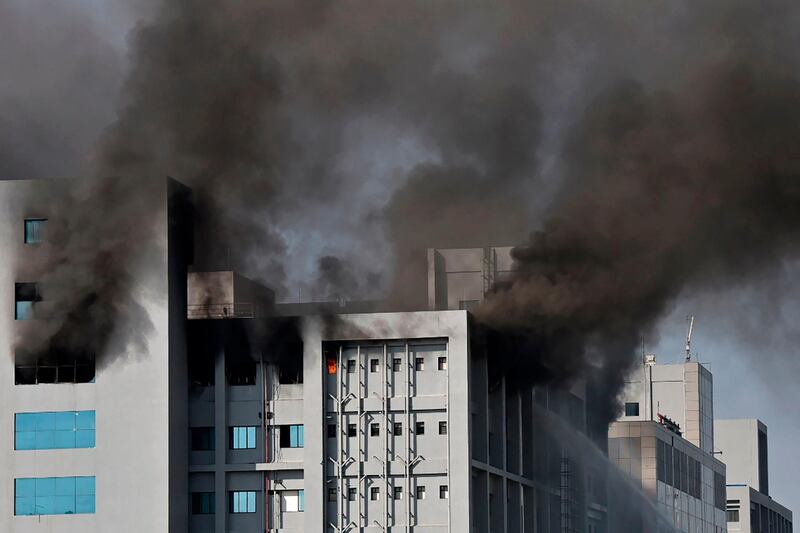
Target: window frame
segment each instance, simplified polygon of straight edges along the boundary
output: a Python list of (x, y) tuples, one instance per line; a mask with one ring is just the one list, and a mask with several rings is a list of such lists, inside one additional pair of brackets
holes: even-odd
[(447, 371), (448, 369), (448, 364), (447, 357), (445, 356), (439, 356), (437, 362), (437, 367), (439, 371)]
[[(241, 490), (237, 491), (229, 491), (229, 514), (252, 514), (257, 512), (258, 505), (257, 500), (257, 491)], [(244, 503), (244, 509), (246, 510), (241, 510), (242, 503)], [(242, 500), (244, 497), (244, 502)]]
[(426, 486), (424, 485), (417, 485), (415, 491), (415, 499), (420, 500), (424, 500), (426, 497)]
[[(41, 217), (25, 217), (23, 220), (23, 243), (27, 245), (37, 245), (45, 242), (44, 235), (44, 228), (49, 219)], [(29, 237), (29, 223), (33, 225), (37, 225), (37, 231), (39, 234), (36, 241)]]
[[(229, 426), (229, 450), (247, 450), (256, 449), (258, 440), (257, 435), (257, 426)], [(242, 433), (244, 430), (244, 445), (241, 445)]]
[(439, 488), (439, 499), (449, 499), (449, 486), (447, 485), (440, 485)]
[(441, 435), (447, 435), (448, 433), (448, 422), (446, 421), (439, 421), (438, 426), (438, 434)]
[(625, 417), (636, 417), (640, 416), (640, 406), (639, 402), (625, 402), (624, 407)]
[[(190, 496), (190, 513), (193, 515), (211, 515), (215, 514), (216, 502), (216, 492), (200, 491), (197, 492), (192, 492)], [(199, 504), (199, 511), (198, 509), (196, 504)], [(206, 505), (208, 510), (204, 510)]]
[(424, 435), (425, 433), (425, 422), (423, 421), (416, 421), (415, 424), (414, 429), (414, 433), (417, 435)]

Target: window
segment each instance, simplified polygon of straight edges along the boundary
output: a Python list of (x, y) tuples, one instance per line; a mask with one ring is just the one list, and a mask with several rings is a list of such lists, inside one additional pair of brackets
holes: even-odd
[(356, 488), (348, 488), (347, 494), (348, 500), (349, 501), (355, 501), (356, 499)]
[(377, 423), (371, 423), (370, 426), (370, 436), (375, 437), (379, 436), (380, 434), (379, 424)]
[(21, 413), (15, 415), (15, 450), (37, 450), (91, 448), (95, 448), (95, 411), (68, 411), (60, 412)]
[(447, 422), (445, 421), (440, 421), (438, 425), (439, 429), (439, 434), (442, 435), (446, 435), (448, 431)]
[(57, 478), (25, 478), (15, 479), (15, 509), (14, 514), (18, 516), (44, 515), (85, 514), (95, 514), (95, 477), (59, 477)]
[(215, 514), (215, 508), (216, 504), (215, 499), (215, 493), (211, 492), (196, 492), (191, 494), (191, 512), (193, 515), (210, 514)]
[(215, 428), (211, 427), (199, 427), (195, 428), (191, 428), (191, 447), (192, 451), (210, 451), (215, 450)]
[(392, 366), (393, 372), (400, 372), (401, 370), (401, 359), (399, 358), (393, 358)]
[(357, 433), (356, 424), (348, 424), (348, 437), (356, 437)]
[(280, 491), (280, 503), (282, 512), (304, 512), (304, 490), (287, 490), (285, 491)]
[(256, 426), (236, 426), (230, 428), (229, 440), (230, 442), (230, 449), (256, 449)]
[(371, 373), (375, 373), (379, 372), (380, 364), (378, 359), (371, 359), (370, 362), (370, 371)]
[(336, 502), (337, 490), (336, 488), (329, 488), (327, 492), (328, 498), (328, 502)]
[(64, 353), (55, 355), (49, 354), (37, 360), (33, 360), (24, 354), (17, 356), (17, 364), (15, 364), (15, 385), (27, 385), (65, 383), (73, 384), (78, 383), (93, 383), (95, 378), (95, 364), (93, 359), (87, 358), (77, 359), (73, 356)]
[(332, 357), (328, 357), (327, 360), (327, 369), (328, 375), (335, 375), (337, 372), (337, 362), (336, 358)]
[(394, 435), (402, 435), (402, 423), (396, 422), (393, 425), (393, 431), (392, 431)]
[(283, 448), (304, 448), (304, 425), (282, 425), (280, 428), (280, 446)]
[(34, 318), (34, 307), (36, 302), (43, 301), (36, 283), (25, 283), (15, 283), (15, 320), (26, 320)]
[(421, 486), (417, 486), (416, 491), (416, 498), (420, 500), (425, 499), (425, 495), (426, 491), (425, 486), (419, 485)]
[(740, 509), (731, 509), (726, 511), (727, 517), (727, 522), (734, 522), (738, 523), (740, 521), (739, 510)]
[(244, 513), (256, 513), (256, 491), (230, 491), (230, 512), (235, 514)]
[(393, 487), (393, 499), (396, 500), (402, 500), (403, 492), (402, 487), (398, 486), (394, 486), (396, 487)]
[(425, 431), (425, 427), (424, 422), (416, 422), (415, 427), (415, 433), (418, 435), (423, 435)]
[(626, 402), (625, 405), (625, 416), (639, 416), (639, 402)]
[(347, 362), (347, 373), (351, 373), (349, 374), (355, 373), (356, 369), (356, 361), (353, 359), (348, 359)]
[(419, 358), (415, 358), (415, 370), (418, 371), (423, 371), (424, 369), (424, 358), (418, 357)]
[(37, 244), (44, 241), (44, 232), (47, 220), (43, 218), (28, 218), (24, 220), (24, 244)]
[(439, 357), (438, 360), (438, 370), (443, 371), (447, 370), (447, 358), (445, 357)]
[(439, 498), (442, 499), (449, 499), (449, 489), (448, 485), (440, 485), (439, 490)]
[(327, 438), (336, 438), (336, 425), (334, 424), (331, 424), (327, 425)]
[(370, 499), (371, 501), (375, 501), (379, 500), (380, 494), (380, 488), (378, 487), (371, 487), (370, 490)]

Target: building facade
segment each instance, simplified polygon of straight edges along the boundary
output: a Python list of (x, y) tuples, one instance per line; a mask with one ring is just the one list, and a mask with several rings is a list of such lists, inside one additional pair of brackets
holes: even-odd
[(609, 456), (656, 504), (651, 522), (687, 532), (721, 533), (726, 531), (725, 501), (726, 467), (714, 454), (713, 393), (713, 377), (708, 369), (696, 362), (667, 365), (658, 365), (655, 356), (646, 356), (641, 365), (632, 372), (627, 381), (622, 396), (622, 411), (617, 421), (609, 427)]
[[(8, 252), (0, 267), (0, 281), (10, 309), (0, 321), (2, 343), (0, 401), (0, 530), (12, 532), (206, 532), (253, 533), (266, 531), (343, 532), (349, 531), (606, 533), (604, 476), (567, 442), (597, 439), (587, 430), (587, 387), (580, 383), (558, 388), (531, 385), (535, 380), (505, 375), (502, 356), (465, 309), (485, 295), (483, 274), (476, 295), (465, 292), (439, 309), (410, 312), (354, 313), (335, 305), (326, 308), (276, 305), (269, 291), (232, 272), (189, 272), (192, 260), (189, 190), (172, 180), (158, 185), (143, 243), (130, 243), (148, 253), (133, 254), (129, 272), (140, 281), (134, 290), (149, 319), (142, 348), (120, 347), (118, 353), (44, 353), (31, 358), (24, 345), (59, 307), (41, 288), (37, 269), (56, 235), (58, 191), (71, 182), (0, 182), (0, 245)], [(495, 280), (504, 267), (495, 250), (486, 264)]]
[(729, 531), (740, 531), (750, 533), (785, 533), (793, 531), (792, 512), (770, 497), (768, 470), (768, 430), (764, 423), (756, 419), (715, 420), (715, 432), (717, 439), (717, 446), (727, 467), (727, 518)]

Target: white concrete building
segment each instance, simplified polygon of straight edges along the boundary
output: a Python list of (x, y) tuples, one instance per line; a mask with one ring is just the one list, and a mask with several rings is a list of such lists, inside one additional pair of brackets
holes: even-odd
[[(578, 434), (587, 434), (586, 387), (580, 383), (558, 390), (505, 376), (486, 333), (476, 326), (462, 302), (483, 298), (484, 291), (464, 292), (441, 309), (401, 313), (354, 313), (338, 306), (275, 305), (270, 292), (231, 272), (189, 274), (191, 221), (185, 217), (189, 191), (174, 181), (164, 181), (151, 213), (141, 218), (152, 236), (131, 245), (148, 251), (132, 255), (131, 274), (148, 269), (135, 290), (153, 325), (146, 332), (146, 349), (132, 353), (43, 353), (34, 358), (23, 354), (25, 343), (51, 316), (41, 310), (58, 311), (58, 303), (41, 296), (36, 267), (49, 247), (58, 246), (48, 229), (61, 223), (48, 209), (59, 201), (58, 190), (71, 182), (0, 182), (0, 290), (9, 306), (0, 323), (0, 458), (0, 531), (17, 533), (300, 532), (388, 531), (423, 532), (606, 532), (602, 476), (569, 452), (537, 422), (555, 415)], [(494, 276), (502, 270), (497, 257), (486, 264)]]
[(768, 470), (768, 433), (766, 425), (756, 419), (715, 420), (715, 433), (722, 460), (727, 464), (727, 512), (728, 530), (732, 532), (761, 533), (788, 533), (792, 531), (792, 512), (770, 497)]
[(655, 356), (647, 356), (643, 362), (629, 377), (622, 395), (622, 411), (617, 421), (609, 427), (609, 457), (656, 501), (658, 511), (680, 531), (718, 533), (726, 532), (725, 501), (725, 465), (714, 456), (713, 393), (713, 377), (709, 370), (697, 362), (667, 365), (657, 364)]

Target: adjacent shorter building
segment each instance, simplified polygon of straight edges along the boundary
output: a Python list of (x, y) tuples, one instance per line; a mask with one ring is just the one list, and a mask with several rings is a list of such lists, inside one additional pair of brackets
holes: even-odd
[(651, 524), (642, 524), (641, 531), (650, 531), (653, 524), (666, 523), (682, 532), (722, 533), (726, 531), (725, 500), (726, 466), (714, 456), (713, 393), (713, 377), (709, 370), (697, 362), (667, 365), (658, 365), (655, 356), (647, 356), (640, 367), (633, 372), (627, 381), (622, 397), (623, 409), (618, 420), (609, 427), (609, 458), (615, 463), (656, 502), (653, 512), (661, 515), (650, 519)]
[(768, 458), (768, 435), (767, 426), (758, 419), (737, 419), (733, 420), (717, 420), (714, 425), (717, 438), (717, 445), (728, 468), (727, 479), (727, 512), (728, 530), (732, 532), (761, 533), (790, 533), (792, 529), (792, 512), (771, 498), (769, 491)]

